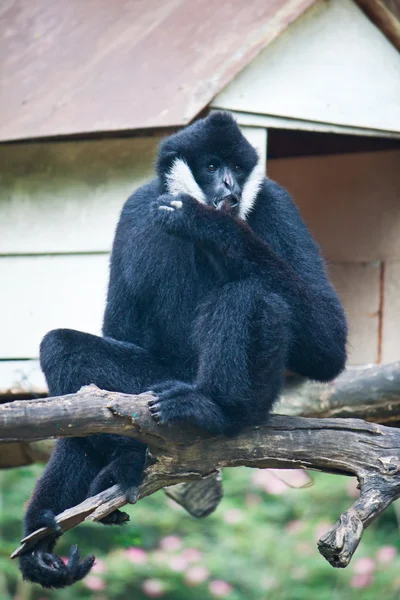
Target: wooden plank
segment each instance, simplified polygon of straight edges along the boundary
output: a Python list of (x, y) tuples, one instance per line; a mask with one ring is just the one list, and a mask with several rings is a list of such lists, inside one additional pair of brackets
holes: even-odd
[(122, 205), (133, 190), (153, 176), (153, 162), (160, 138), (140, 138), (71, 142), (0, 145), (0, 254), (25, 254), (71, 252), (104, 252), (110, 250), (115, 228)]
[(260, 127), (246, 126), (242, 126), (241, 130), (250, 143), (257, 149), (262, 164), (266, 165), (267, 159), (267, 129)]
[(72, 328), (93, 333), (100, 334), (105, 303), (108, 278), (108, 255), (73, 255), (29, 257), (0, 257), (0, 279), (2, 286), (0, 297), (0, 359), (37, 358), (40, 341), (46, 332), (54, 328)]
[(377, 362), (378, 354), (379, 306), (380, 296), (379, 292), (380, 280), (380, 262), (376, 262), (360, 264), (350, 263), (338, 263), (329, 265), (329, 275), (343, 303), (349, 321), (348, 365), (363, 365)]
[[(0, 255), (87, 252), (108, 252), (111, 247), (116, 225), (122, 205), (130, 194), (138, 187), (154, 176), (154, 161), (160, 137), (138, 138), (71, 142), (0, 145)], [(260, 152), (264, 163), (266, 154), (266, 129), (254, 127), (244, 127), (245, 133)]]
[[(108, 255), (65, 255), (61, 256), (0, 258), (0, 280), (8, 282), (2, 289), (0, 300), (0, 359), (36, 358), (40, 341), (47, 331), (54, 328), (67, 327), (100, 334), (108, 279)], [(369, 265), (332, 265), (331, 276), (341, 296), (349, 316), (351, 333), (350, 338), (351, 364), (362, 364), (376, 361), (377, 352), (377, 338), (379, 294), (379, 268), (373, 263)]]
[(330, 133), (363, 137), (368, 137), (386, 139), (400, 139), (400, 133), (380, 130), (332, 124), (333, 123), (326, 123), (309, 120), (303, 120), (294, 118), (252, 113), (247, 113), (231, 111), (234, 116), (241, 127), (251, 127), (271, 129), (281, 129), (295, 131), (306, 131), (320, 133)]
[(366, 262), (376, 260), (400, 260), (400, 205), (399, 201), (400, 179), (400, 150), (389, 150), (376, 152), (269, 160), (268, 165), (269, 176), (288, 188), (292, 194), (304, 218), (323, 250), (324, 254), (329, 260), (341, 262)]
[(382, 360), (385, 363), (396, 361), (400, 359), (400, 261), (388, 261), (385, 265), (384, 278), (383, 301)]
[(212, 107), (244, 112), (278, 116), (355, 127), (400, 132), (400, 55), (384, 35), (351, 0), (337, 0), (330, 2), (318, 0), (313, 7), (294, 23), (235, 78), (212, 102)]

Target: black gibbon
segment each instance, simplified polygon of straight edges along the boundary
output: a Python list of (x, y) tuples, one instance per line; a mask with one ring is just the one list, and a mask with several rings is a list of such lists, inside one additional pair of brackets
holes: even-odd
[[(53, 330), (45, 336), (40, 349), (41, 364), (52, 396), (77, 392), (84, 385), (93, 383), (102, 389), (134, 394), (152, 390), (156, 396), (148, 405), (157, 423), (186, 422), (216, 434), (232, 435), (244, 427), (265, 421), (281, 387), (285, 369), (318, 381), (327, 381), (338, 375), (345, 366), (347, 325), (342, 306), (327, 276), (318, 248), (286, 190), (265, 177), (256, 151), (243, 135), (233, 118), (228, 113), (214, 113), (164, 140), (159, 149), (156, 178), (136, 191), (123, 206), (113, 245), (109, 286), (102, 337), (67, 329)], [(124, 487), (129, 500), (134, 501), (145, 463), (146, 445), (127, 437), (101, 434), (59, 440), (44, 474), (37, 484), (25, 517), (25, 535), (43, 526), (53, 527), (54, 535), (39, 542), (35, 548), (19, 559), (24, 578), (46, 587), (61, 588), (83, 578), (94, 563), (93, 555), (80, 561), (78, 549), (74, 546), (67, 565), (52, 552), (60, 531), (53, 516), (116, 483)], [(119, 509), (104, 519), (104, 523), (122, 523), (127, 517)]]

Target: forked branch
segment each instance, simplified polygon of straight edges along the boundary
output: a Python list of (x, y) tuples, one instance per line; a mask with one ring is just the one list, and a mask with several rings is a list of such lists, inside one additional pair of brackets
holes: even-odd
[[(103, 432), (129, 435), (146, 443), (149, 447), (147, 468), (139, 492), (138, 500), (164, 487), (184, 482), (195, 482), (207, 477), (214, 477), (217, 470), (224, 467), (246, 466), (256, 468), (302, 468), (357, 476), (360, 487), (360, 498), (319, 541), (319, 551), (334, 567), (346, 567), (358, 545), (364, 529), (396, 499), (400, 496), (400, 433), (397, 429), (353, 419), (319, 419), (273, 415), (267, 424), (247, 429), (233, 438), (207, 436), (198, 430), (155, 425), (147, 408), (148, 395), (132, 396), (102, 391), (94, 386), (87, 386), (77, 394), (44, 400), (18, 401), (0, 406), (0, 442), (29, 441), (53, 437), (71, 437)], [(86, 519), (97, 520), (126, 503), (125, 495), (115, 486), (56, 517), (65, 531)], [(13, 556), (17, 556), (50, 532), (43, 529), (26, 538)]]

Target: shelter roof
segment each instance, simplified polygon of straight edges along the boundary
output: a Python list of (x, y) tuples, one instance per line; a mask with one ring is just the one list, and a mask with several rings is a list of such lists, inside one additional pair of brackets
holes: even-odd
[[(228, 83), (268, 45), (313, 4), (314, 0), (221, 0), (214, 2), (206, 0), (86, 0), (6, 0), (0, 7), (0, 141), (59, 136), (84, 135), (101, 132), (117, 132), (183, 126), (199, 114)], [(362, 0), (368, 4), (375, 4), (372, 0)]]

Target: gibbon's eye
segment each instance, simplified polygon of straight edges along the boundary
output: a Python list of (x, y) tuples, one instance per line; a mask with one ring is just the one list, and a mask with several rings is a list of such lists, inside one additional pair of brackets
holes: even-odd
[(242, 172), (242, 168), (238, 165), (236, 165), (235, 168), (235, 172), (239, 174)]
[(207, 166), (207, 170), (210, 172), (215, 172), (217, 170), (217, 166), (211, 163)]

